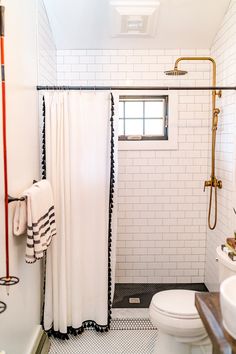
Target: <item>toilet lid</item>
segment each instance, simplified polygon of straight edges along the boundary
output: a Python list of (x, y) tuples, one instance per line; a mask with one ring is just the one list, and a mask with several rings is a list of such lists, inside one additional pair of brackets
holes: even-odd
[(171, 317), (192, 319), (199, 318), (199, 315), (195, 306), (195, 291), (189, 290), (181, 290), (170, 290), (162, 291), (154, 295), (152, 299), (152, 304), (156, 309), (156, 310), (166, 314)]

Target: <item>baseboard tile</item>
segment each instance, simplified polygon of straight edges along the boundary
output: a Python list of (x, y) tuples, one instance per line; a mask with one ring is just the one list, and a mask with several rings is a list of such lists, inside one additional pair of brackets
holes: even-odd
[(47, 335), (43, 330), (42, 327), (39, 331), (33, 347), (30, 353), (31, 354), (47, 354), (49, 353), (50, 345), (50, 341)]
[(48, 354), (49, 352), (50, 346), (51, 344), (49, 338), (45, 332), (43, 332), (40, 342), (36, 351), (35, 354)]

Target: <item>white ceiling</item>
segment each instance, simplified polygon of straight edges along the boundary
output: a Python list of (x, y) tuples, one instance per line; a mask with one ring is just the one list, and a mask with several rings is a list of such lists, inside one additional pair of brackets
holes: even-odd
[[(112, 34), (114, 32), (112, 12), (109, 0), (44, 0), (48, 14), (57, 47), (57, 49), (79, 49), (83, 48), (94, 49), (106, 48), (110, 49), (115, 48), (120, 49), (131, 48), (135, 49), (150, 48), (163, 48), (170, 49), (182, 48), (186, 49), (191, 48), (210, 48), (215, 35), (227, 10), (230, 0), (159, 0), (160, 2), (155, 36), (146, 38), (114, 38)], [(130, 0), (137, 2), (142, 0)]]

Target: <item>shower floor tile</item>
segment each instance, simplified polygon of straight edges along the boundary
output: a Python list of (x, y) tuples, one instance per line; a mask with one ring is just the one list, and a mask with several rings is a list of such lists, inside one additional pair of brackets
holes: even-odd
[[(113, 309), (118, 308), (148, 308), (150, 304), (153, 295), (160, 291), (174, 289), (183, 289), (199, 291), (208, 291), (204, 283), (199, 283), (177, 284), (153, 284), (131, 283), (116, 283), (113, 304)], [(136, 298), (140, 298), (140, 304), (129, 304), (129, 297)]]
[(87, 330), (81, 335), (75, 337), (71, 335), (69, 340), (64, 341), (53, 338), (51, 340), (51, 348), (49, 354), (150, 354), (153, 352), (154, 344), (157, 338), (158, 332), (152, 325), (148, 319), (127, 319), (116, 319), (112, 321), (111, 330), (106, 333), (98, 333), (93, 330)]

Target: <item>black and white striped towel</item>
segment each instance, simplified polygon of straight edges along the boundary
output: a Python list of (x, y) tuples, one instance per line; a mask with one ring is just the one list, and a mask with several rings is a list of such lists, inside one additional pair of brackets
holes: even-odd
[[(37, 260), (42, 258), (44, 254), (51, 242), (52, 237), (56, 235), (56, 228), (55, 213), (52, 190), (50, 184), (47, 180), (43, 180), (34, 184), (22, 194), (26, 197), (26, 201), (21, 201), (17, 203), (15, 214), (14, 226), (13, 228), (17, 230), (17, 224), (21, 220), (21, 225), (25, 223), (21, 219), (21, 216), (26, 218), (25, 224), (27, 230), (27, 241), (25, 259), (27, 263), (33, 263)], [(26, 203), (26, 213), (22, 213), (16, 209), (24, 210), (21, 203)], [(14, 234), (17, 235), (17, 231)]]

